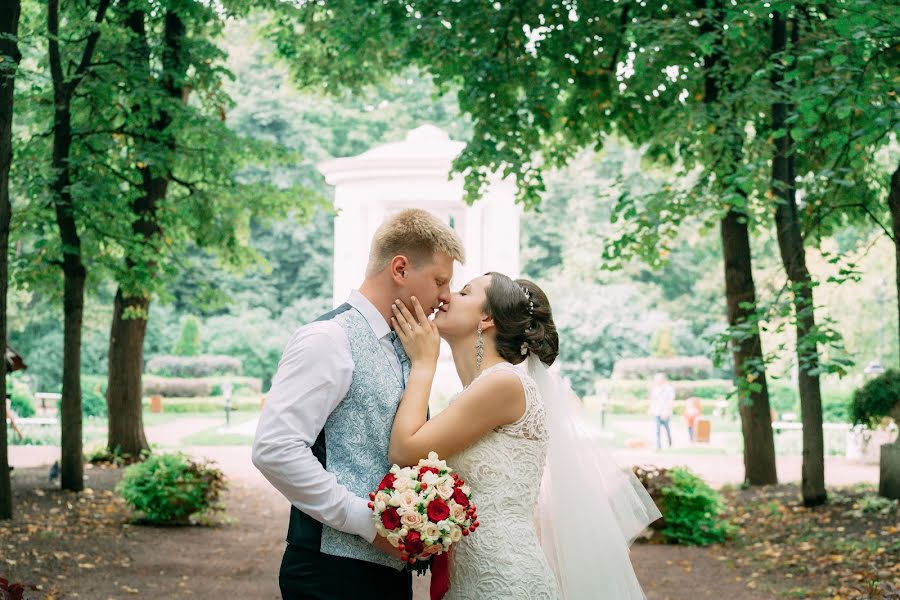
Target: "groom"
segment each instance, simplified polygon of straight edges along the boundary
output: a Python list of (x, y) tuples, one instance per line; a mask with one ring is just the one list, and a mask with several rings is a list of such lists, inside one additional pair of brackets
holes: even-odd
[(403, 570), (398, 551), (376, 532), (367, 499), (391, 466), (387, 459), (392, 422), (405, 385), (410, 363), (389, 325), (392, 301), (399, 299), (408, 304), (414, 295), (427, 311), (449, 303), (454, 260), (464, 262), (463, 246), (453, 230), (426, 211), (411, 208), (390, 217), (374, 234), (364, 282), (340, 307), (297, 330), (286, 346), (261, 415), (252, 450), (253, 464), (292, 504), (279, 581), (283, 599), (357, 599), (367, 597), (411, 600), (411, 575)]

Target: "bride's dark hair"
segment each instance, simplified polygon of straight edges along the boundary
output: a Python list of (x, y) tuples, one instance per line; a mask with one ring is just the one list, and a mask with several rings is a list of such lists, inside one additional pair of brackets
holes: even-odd
[(526, 359), (529, 352), (534, 354), (545, 364), (549, 366), (554, 362), (559, 352), (558, 337), (547, 295), (534, 283), (525, 279), (514, 280), (500, 273), (490, 272), (491, 283), (486, 289), (485, 313), (493, 319), (496, 331), (495, 339), (497, 350), (501, 357), (515, 365)]

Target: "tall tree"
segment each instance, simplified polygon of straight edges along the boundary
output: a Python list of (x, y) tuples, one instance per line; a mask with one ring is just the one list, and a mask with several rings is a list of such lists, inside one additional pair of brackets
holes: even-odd
[[(772, 58), (774, 65), (771, 77), (776, 96), (771, 109), (773, 130), (781, 132), (774, 140), (775, 150), (772, 162), (772, 194), (779, 199), (775, 211), (775, 224), (779, 248), (785, 271), (790, 281), (796, 321), (799, 388), (803, 429), (802, 495), (806, 506), (820, 505), (827, 500), (824, 476), (824, 444), (821, 393), (819, 377), (819, 357), (814, 334), (816, 326), (814, 310), (813, 281), (806, 263), (806, 255), (796, 197), (796, 169), (795, 150), (788, 117), (794, 109), (789, 104), (792, 86), (784, 83), (784, 66), (787, 62), (788, 44), (788, 17), (780, 10), (774, 10), (772, 21)], [(796, 49), (799, 32), (796, 18), (791, 21), (791, 46)]]
[(61, 416), (61, 488), (80, 492), (84, 486), (83, 479), (81, 385), (81, 339), (86, 273), (81, 252), (81, 241), (76, 215), (77, 208), (71, 189), (73, 182), (70, 160), (73, 141), (72, 122), (72, 104), (79, 87), (91, 69), (103, 21), (112, 0), (99, 0), (94, 11), (93, 27), (89, 29), (77, 62), (66, 60), (61, 50), (59, 0), (48, 0), (47, 11), (48, 54), (53, 88), (53, 133), (51, 194), (63, 254), (62, 267), (64, 278), (64, 347)]
[[(229, 74), (224, 67), (225, 54), (215, 43), (227, 18), (246, 13), (248, 2), (229, 2), (217, 7), (201, 2), (170, 1), (151, 6), (139, 1), (121, 4), (127, 64), (119, 75), (124, 83), (120, 105), (129, 108), (111, 114), (114, 129), (94, 131), (94, 136), (113, 134), (114, 154), (128, 157), (120, 167), (125, 176), (130, 228), (117, 243), (126, 259), (112, 271), (118, 285), (115, 302), (108, 358), (109, 449), (137, 456), (147, 448), (141, 417), (141, 383), (144, 341), (152, 296), (163, 292), (175, 269), (174, 264), (189, 244), (198, 246), (237, 266), (253, 264), (258, 255), (243, 242), (254, 222), (265, 222), (290, 211), (301, 223), (310, 217), (322, 199), (299, 185), (277, 185), (263, 178), (260, 167), (283, 168), (286, 161), (296, 161), (296, 155), (275, 143), (254, 142), (240, 137), (223, 123), (232, 101), (222, 89)], [(195, 101), (187, 103), (189, 93)]]
[[(109, 410), (108, 449), (136, 457), (149, 448), (143, 428), (141, 399), (142, 393), (143, 349), (150, 303), (149, 295), (142, 290), (130, 290), (120, 285), (116, 292), (109, 344), (107, 400)], [(130, 63), (142, 84), (161, 86), (165, 99), (180, 104), (187, 100), (183, 84), (187, 66), (183, 60), (184, 50), (185, 26), (178, 13), (169, 7), (165, 10), (162, 40), (162, 74), (157, 79), (152, 72), (152, 59), (146, 24), (149, 9), (131, 5), (125, 20), (131, 35)], [(139, 175), (139, 192), (132, 201), (131, 211), (133, 215), (132, 232), (139, 239), (138, 248), (152, 251), (140, 254), (152, 254), (137, 260), (132, 251), (126, 258), (125, 271), (139, 270), (144, 277), (154, 277), (157, 273), (155, 256), (158, 252), (162, 232), (159, 225), (158, 210), (167, 193), (169, 178), (167, 171), (172, 160), (170, 155), (161, 166), (142, 161), (136, 164)], [(169, 105), (157, 106), (134, 106), (135, 112), (152, 111), (155, 115), (143, 134), (170, 154), (175, 152), (174, 133), (170, 130), (173, 120)], [(146, 94), (144, 104), (154, 104), (154, 94)], [(153, 148), (147, 148), (146, 155), (154, 155)]]
[[(13, 157), (12, 134), (15, 77), (21, 57), (18, 45), (18, 30), (22, 2), (18, 0), (10, 0), (3, 3), (3, 8), (0, 12), (0, 348), (4, 356), (0, 359), (0, 389), (6, 390), (6, 379), (7, 375), (5, 358), (7, 335), (7, 297), (9, 273), (8, 265), (9, 239), (12, 207), (10, 200), (10, 169)], [(0, 414), (2, 421), (0, 428), (0, 519), (10, 519), (13, 515), (13, 506), (7, 447), (5, 399)]]
[[(777, 484), (774, 441), (765, 369), (759, 367), (763, 362), (762, 344), (758, 324), (754, 314), (757, 304), (753, 277), (748, 214), (740, 207), (747, 205), (747, 193), (738, 187), (734, 191), (742, 203), (730, 206), (720, 221), (720, 232), (722, 243), (728, 323), (734, 329), (743, 329), (746, 333), (734, 336), (731, 342), (738, 390), (739, 413), (741, 418), (744, 447), (745, 480), (752, 485)], [(728, 58), (725, 54), (726, 45), (723, 39), (725, 20), (722, 0), (713, 0), (709, 4), (703, 0), (697, 0), (697, 8), (701, 10), (701, 35), (713, 36), (712, 51), (703, 60), (704, 83), (703, 102), (711, 111), (719, 111), (720, 87), (733, 85), (733, 79), (728, 77)], [(721, 161), (719, 169), (725, 180), (731, 180), (740, 167), (742, 156), (740, 122), (733, 113), (722, 120), (725, 131), (730, 131), (733, 139), (727, 147), (731, 155), (730, 160)], [(753, 379), (753, 385), (745, 385), (749, 378)]]
[[(900, 319), (900, 164), (891, 176), (888, 199), (888, 204), (891, 216), (892, 230), (892, 236), (895, 246), (895, 283), (898, 294), (898, 301), (897, 305), (898, 319)], [(898, 340), (900, 340), (900, 331), (898, 331)]]

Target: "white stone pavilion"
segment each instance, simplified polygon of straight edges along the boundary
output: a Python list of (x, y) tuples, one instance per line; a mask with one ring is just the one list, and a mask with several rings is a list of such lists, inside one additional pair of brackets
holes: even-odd
[[(409, 132), (403, 141), (381, 145), (357, 156), (334, 159), (317, 165), (327, 182), (334, 187), (335, 208), (339, 211), (335, 221), (333, 300), (335, 307), (343, 302), (351, 290), (359, 285), (363, 279), (372, 235), (386, 217), (402, 209), (413, 207), (425, 209), (440, 217), (457, 231), (465, 246), (467, 258), (466, 265), (456, 265), (451, 289), (457, 290), (468, 280), (487, 271), (499, 271), (516, 278), (519, 273), (519, 228), (521, 209), (514, 201), (515, 186), (510, 180), (494, 179), (484, 196), (471, 207), (463, 201), (463, 178), (457, 174), (450, 177), (451, 164), (466, 144), (451, 139), (447, 133), (432, 125), (424, 125)], [(449, 353), (445, 344), (434, 389), (436, 397), (445, 396), (460, 388)]]

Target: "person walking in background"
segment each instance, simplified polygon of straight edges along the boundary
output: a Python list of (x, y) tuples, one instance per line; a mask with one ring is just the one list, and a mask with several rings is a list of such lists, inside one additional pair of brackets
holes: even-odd
[(672, 448), (672, 439), (670, 427), (670, 421), (673, 410), (675, 397), (675, 391), (673, 386), (669, 383), (664, 373), (657, 373), (653, 379), (653, 384), (650, 391), (650, 410), (656, 421), (656, 446), (657, 450), (661, 449), (661, 429), (664, 428), (666, 432), (668, 443), (668, 448)]
[(693, 443), (695, 440), (696, 425), (699, 418), (702, 414), (701, 399), (696, 397), (687, 398), (684, 417), (687, 427), (690, 441)]

